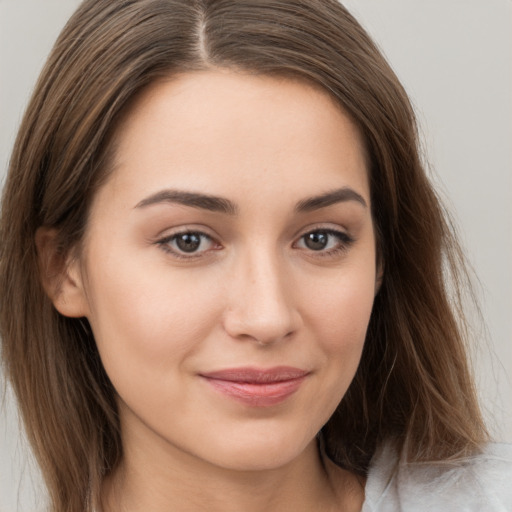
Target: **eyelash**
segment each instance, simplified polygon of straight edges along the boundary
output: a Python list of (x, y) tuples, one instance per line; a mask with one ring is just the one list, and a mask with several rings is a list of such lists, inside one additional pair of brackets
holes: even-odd
[[(207, 251), (186, 253), (177, 249), (173, 249), (170, 244), (177, 240), (180, 236), (189, 235), (194, 235), (201, 238), (201, 244), (204, 240), (208, 240), (212, 245), (218, 245), (211, 236), (206, 233), (196, 230), (186, 230), (175, 233), (157, 241), (157, 244), (166, 252), (172, 255), (176, 258), (186, 260), (193, 260), (199, 258)], [(218, 250), (217, 248), (212, 250)]]
[[(305, 240), (306, 236), (316, 233), (322, 233), (337, 238), (338, 242), (336, 246), (327, 250), (317, 250), (306, 248), (302, 249), (311, 253), (317, 257), (327, 258), (336, 256), (348, 250), (351, 245), (355, 242), (355, 239), (343, 231), (339, 231), (331, 228), (316, 228), (308, 231), (300, 236), (299, 240), (294, 243), (294, 247), (301, 241)], [(192, 260), (201, 258), (208, 249), (200, 252), (190, 252), (187, 256), (187, 253), (171, 247), (170, 244), (176, 241), (180, 236), (187, 235), (195, 235), (203, 240), (208, 240), (211, 244), (221, 246), (211, 236), (204, 232), (193, 230), (184, 230), (165, 237), (157, 241), (157, 244), (166, 252), (172, 255), (176, 258), (186, 260)], [(218, 248), (209, 250), (220, 250)]]
[(326, 258), (338, 256), (347, 251), (356, 240), (345, 232), (329, 228), (320, 228), (311, 229), (299, 237), (299, 241), (304, 241), (306, 236), (316, 233), (322, 233), (337, 238), (338, 242), (335, 247), (327, 250), (320, 250), (316, 251), (312, 249), (304, 249), (317, 257)]

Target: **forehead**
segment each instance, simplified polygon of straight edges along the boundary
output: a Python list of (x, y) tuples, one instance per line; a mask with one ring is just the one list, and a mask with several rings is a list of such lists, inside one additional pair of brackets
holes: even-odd
[(368, 184), (364, 146), (358, 129), (337, 103), (325, 92), (303, 81), (222, 70), (182, 74), (154, 83), (140, 94), (125, 113), (115, 135), (116, 150), (115, 165), (110, 179), (115, 181), (117, 190), (136, 190), (138, 196), (153, 193), (162, 187), (179, 186), (186, 189), (207, 188), (209, 193), (220, 195), (278, 187), (298, 196), (348, 185), (358, 187), (369, 202)]

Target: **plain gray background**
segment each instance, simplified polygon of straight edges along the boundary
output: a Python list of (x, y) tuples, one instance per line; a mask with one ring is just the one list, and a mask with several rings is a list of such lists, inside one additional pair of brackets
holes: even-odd
[[(480, 281), (479, 292), (488, 331), (475, 324), (475, 356), (480, 394), (491, 429), (498, 440), (512, 442), (512, 105), (512, 0), (347, 0), (346, 4), (378, 42), (407, 89), (416, 107), (434, 179), (459, 226), (462, 240)], [(75, 0), (0, 0), (0, 178), (4, 178), (10, 151), (22, 113), (40, 69), (60, 29), (79, 2)], [(41, 510), (41, 486), (24, 441), (8, 389), (4, 406), (0, 411), (0, 512)]]

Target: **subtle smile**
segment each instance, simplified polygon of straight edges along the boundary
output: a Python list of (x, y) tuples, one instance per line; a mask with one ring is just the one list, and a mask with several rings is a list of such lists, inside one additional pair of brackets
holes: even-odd
[(248, 367), (244, 368), (236, 368), (211, 372), (201, 375), (214, 389), (244, 404), (255, 407), (266, 407), (276, 405), (283, 402), (297, 391), (310, 372), (296, 368), (283, 366), (267, 369), (260, 369)]

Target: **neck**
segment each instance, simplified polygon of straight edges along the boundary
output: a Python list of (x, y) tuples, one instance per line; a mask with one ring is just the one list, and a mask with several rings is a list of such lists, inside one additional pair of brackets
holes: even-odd
[(258, 471), (235, 471), (212, 465), (174, 447), (158, 447), (154, 450), (147, 446), (142, 449), (130, 449), (129, 444), (125, 449), (124, 459), (116, 471), (106, 480), (103, 490), (103, 511), (108, 512), (134, 512), (150, 510), (154, 512), (183, 511), (191, 512), (208, 510), (212, 512), (233, 512), (243, 510), (247, 512), (274, 512), (288, 510), (299, 512), (346, 510), (357, 511), (361, 509), (364, 491), (353, 475), (327, 462), (323, 462), (314, 439), (297, 458), (282, 467)]

